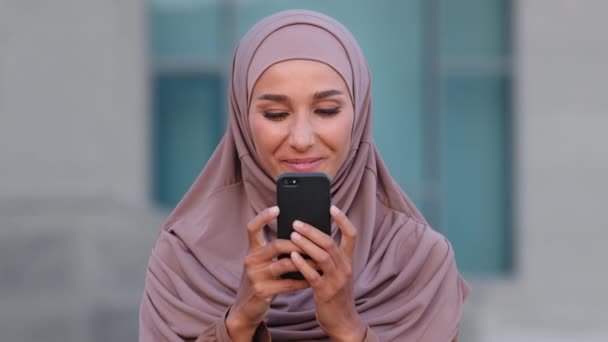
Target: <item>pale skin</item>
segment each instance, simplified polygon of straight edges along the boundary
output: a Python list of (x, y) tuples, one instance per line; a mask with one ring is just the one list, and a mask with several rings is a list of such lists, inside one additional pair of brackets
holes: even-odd
[[(263, 232), (264, 226), (278, 217), (279, 207), (265, 209), (248, 223), (249, 251), (244, 263), (244, 271), (235, 301), (226, 319), (226, 326), (229, 334), (234, 341), (251, 341), (256, 329), (266, 316), (273, 300), (277, 295), (306, 288), (312, 288), (318, 324), (333, 341), (361, 341), (364, 337), (366, 325), (359, 315), (354, 304), (352, 277), (352, 266), (357, 230), (343, 212), (333, 205), (329, 213), (341, 231), (342, 237), (339, 245), (331, 238), (314, 227), (297, 221), (293, 225), (295, 231), (289, 240), (278, 239), (268, 243), (264, 243)], [(332, 179), (349, 154), (354, 117), (354, 108), (345, 82), (335, 70), (323, 63), (309, 60), (291, 60), (274, 64), (259, 77), (252, 91), (248, 118), (255, 148), (262, 167), (274, 179), (284, 172), (323, 172)], [(306, 280), (281, 279), (279, 275), (299, 270)], [(277, 259), (281, 254), (289, 254), (290, 258)], [(312, 260), (305, 260), (300, 254), (308, 254)]]

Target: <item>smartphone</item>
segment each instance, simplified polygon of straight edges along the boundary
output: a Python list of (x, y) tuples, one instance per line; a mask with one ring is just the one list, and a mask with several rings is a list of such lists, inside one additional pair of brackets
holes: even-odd
[[(298, 220), (311, 225), (329, 235), (331, 234), (330, 207), (331, 200), (330, 191), (330, 180), (324, 173), (286, 173), (279, 176), (276, 182), (277, 192), (277, 203), (280, 210), (277, 222), (278, 226), (277, 237), (283, 239), (290, 239), (290, 236), (293, 231), (293, 221)], [(291, 272), (282, 275), (282, 278), (301, 279), (305, 278), (298, 272)], [(279, 258), (285, 257), (289, 257), (289, 255), (280, 255)], [(308, 258), (307, 254), (302, 256)]]

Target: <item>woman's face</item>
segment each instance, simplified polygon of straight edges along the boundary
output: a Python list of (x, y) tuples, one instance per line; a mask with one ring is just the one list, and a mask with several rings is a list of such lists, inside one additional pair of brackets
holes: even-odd
[(332, 180), (349, 153), (354, 116), (354, 111), (347, 86), (339, 74), (332, 68), (321, 62), (306, 60), (291, 60), (278, 63), (267, 69), (258, 79), (252, 91), (251, 102), (248, 115), (254, 143), (262, 167), (276, 180), (283, 172), (321, 172), (327, 174)]

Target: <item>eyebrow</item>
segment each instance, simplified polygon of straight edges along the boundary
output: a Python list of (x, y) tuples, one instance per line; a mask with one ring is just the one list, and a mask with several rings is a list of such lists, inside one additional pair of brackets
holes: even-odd
[[(286, 95), (278, 94), (267, 93), (263, 94), (256, 99), (261, 100), (265, 100), (277, 102), (281, 102), (283, 103), (288, 102), (288, 98)], [(343, 92), (333, 89), (328, 90), (320, 91), (313, 93), (313, 99), (318, 100), (333, 96), (339, 95), (343, 95)]]
[(288, 101), (288, 97), (286, 95), (276, 94), (272, 94), (268, 93), (262, 95), (257, 98), (259, 100), (267, 100), (277, 102), (286, 102)]
[(340, 90), (330, 89), (332, 90), (328, 90), (317, 92), (313, 95), (313, 99), (317, 100), (333, 96), (338, 95), (343, 95), (343, 92), (339, 91)]

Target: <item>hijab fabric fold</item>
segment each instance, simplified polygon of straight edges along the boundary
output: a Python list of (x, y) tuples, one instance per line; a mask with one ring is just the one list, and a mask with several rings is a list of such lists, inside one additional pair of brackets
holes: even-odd
[[(285, 60), (298, 59), (314, 60), (327, 64), (341, 75), (349, 89), (355, 112), (350, 150), (347, 158), (332, 181), (332, 202), (346, 213), (358, 232), (353, 265), (354, 301), (360, 315), (377, 338), (383, 341), (450, 341), (456, 336), (463, 302), (469, 288), (457, 271), (452, 248), (445, 238), (430, 228), (424, 218), (390, 175), (371, 138), (371, 81), (369, 68), (358, 45), (348, 30), (332, 18), (311, 11), (294, 10), (277, 13), (259, 22), (241, 39), (234, 53), (229, 92), (229, 119), (226, 133), (200, 175), (164, 224), (150, 258), (140, 313), (140, 341), (229, 340), (223, 322), (226, 311), (235, 300), (248, 247), (246, 224), (259, 212), (276, 204), (275, 182), (259, 164), (248, 123), (250, 96), (257, 80), (268, 67)], [(277, 341), (327, 339), (315, 318), (315, 310), (311, 288), (276, 296), (265, 323), (272, 338)], [(276, 239), (275, 227), (265, 228), (266, 240)], [(340, 231), (334, 227), (331, 234), (339, 243)]]

